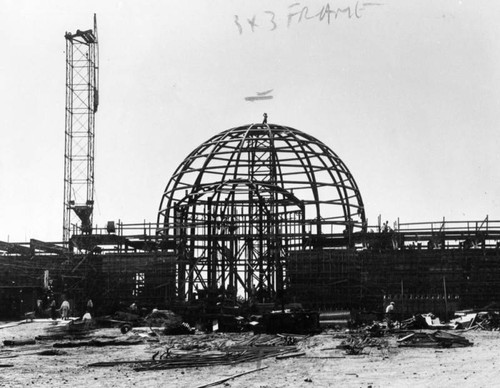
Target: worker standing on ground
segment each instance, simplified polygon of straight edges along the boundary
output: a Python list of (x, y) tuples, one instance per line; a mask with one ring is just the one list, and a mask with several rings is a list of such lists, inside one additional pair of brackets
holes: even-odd
[(94, 305), (93, 307), (93, 302), (90, 298), (87, 300), (86, 311), (92, 315), (94, 314), (93, 309)]
[(388, 326), (390, 327), (394, 318), (394, 313), (395, 303), (391, 301), (389, 305), (386, 308), (385, 312), (385, 316)]
[(67, 320), (69, 315), (70, 305), (69, 303), (65, 298), (61, 305), (60, 312), (61, 310), (61, 316), (63, 320)]
[(51, 318), (52, 320), (56, 320), (56, 303), (55, 299), (52, 299), (50, 304)]

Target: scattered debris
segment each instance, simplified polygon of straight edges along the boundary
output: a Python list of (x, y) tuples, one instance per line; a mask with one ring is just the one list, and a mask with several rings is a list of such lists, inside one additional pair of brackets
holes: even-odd
[(95, 325), (93, 321), (70, 320), (62, 324), (52, 325), (46, 328), (48, 335), (44, 336), (37, 336), (36, 339), (55, 340), (67, 338), (69, 337), (74, 338), (82, 338), (86, 337), (95, 329)]
[(457, 329), (473, 330), (477, 330), (500, 331), (500, 313), (497, 311), (478, 311), (462, 314), (456, 312), (456, 316), (460, 314), (459, 318), (457, 318), (451, 321)]
[(19, 346), (32, 345), (36, 344), (36, 341), (34, 339), (30, 339), (28, 340), (4, 340), (3, 342), (5, 346)]
[(101, 362), (89, 364), (92, 367), (106, 367), (124, 364), (133, 364), (135, 371), (161, 370), (166, 369), (183, 368), (206, 367), (220, 365), (232, 365), (244, 362), (256, 361), (297, 351), (296, 348), (269, 347), (249, 348), (243, 349), (235, 347), (226, 349), (224, 352), (219, 351), (215, 352), (195, 351), (187, 353), (176, 353), (168, 351), (158, 359), (155, 354), (155, 359), (149, 360)]
[(439, 330), (448, 329), (454, 329), (455, 325), (452, 323), (444, 323), (437, 317), (431, 313), (425, 314), (418, 314), (408, 319), (401, 322), (400, 327), (402, 329), (408, 329), (412, 330), (419, 329), (435, 329)]
[(104, 316), (96, 318), (95, 321), (96, 325), (100, 327), (118, 327), (123, 335), (135, 328), (149, 327), (153, 332), (153, 328), (160, 333), (167, 335), (194, 334), (195, 330), (187, 323), (183, 321), (182, 317), (169, 310), (161, 310), (155, 309), (149, 314), (144, 317), (141, 316), (137, 310), (131, 310), (127, 311), (118, 311), (112, 316)]
[(259, 334), (255, 335), (251, 335), (249, 339), (238, 342), (238, 346), (264, 346), (287, 345), (294, 345), (300, 341), (308, 337), (307, 335), (289, 334)]
[(439, 330), (432, 333), (416, 332), (408, 334), (397, 340), (399, 347), (437, 347), (441, 348), (462, 347), (471, 346), (474, 344), (464, 337), (446, 332), (440, 331)]
[(190, 326), (186, 323), (184, 323), (182, 317), (169, 310), (160, 310), (154, 309), (150, 314), (145, 317), (145, 320), (150, 327), (163, 327), (164, 333), (169, 335), (180, 334), (192, 334), (193, 332)]
[(273, 334), (284, 332), (302, 334), (312, 334), (321, 332), (318, 312), (303, 310), (287, 310), (283, 311), (274, 311), (263, 315), (259, 325), (254, 327), (254, 332), (263, 332)]
[[(267, 358), (275, 357), (279, 359), (289, 355), (293, 357), (299, 357), (299, 352), (296, 346), (285, 344), (290, 342), (290, 335), (255, 335), (237, 342), (229, 339), (227, 335), (221, 335), (212, 334), (200, 336), (183, 338), (173, 337), (167, 347), (158, 351), (153, 355), (151, 360), (136, 360), (101, 362), (88, 365), (95, 367), (106, 367), (124, 364), (133, 364), (134, 370), (139, 371), (197, 367), (221, 365), (232, 365), (244, 362), (258, 361)], [(297, 338), (294, 343), (301, 339)]]
[(42, 351), (36, 353), (37, 355), (50, 356), (56, 356), (67, 355), (67, 352), (55, 349), (50, 349)]
[(144, 342), (141, 340), (129, 340), (131, 339), (123, 340), (118, 340), (114, 339), (108, 340), (103, 340), (94, 339), (87, 341), (72, 341), (61, 343), (54, 343), (52, 347), (59, 348), (71, 348), (87, 346), (88, 347), (94, 347), (115, 346), (125, 346), (142, 344)]
[(336, 348), (345, 350), (346, 354), (351, 355), (357, 355), (361, 354), (365, 347), (389, 348), (389, 342), (385, 339), (371, 337), (370, 335), (365, 335), (363, 336), (352, 336), (347, 339), (342, 341)]

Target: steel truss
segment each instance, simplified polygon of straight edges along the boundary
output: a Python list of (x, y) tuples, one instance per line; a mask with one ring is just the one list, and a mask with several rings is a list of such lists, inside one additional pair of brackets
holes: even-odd
[(332, 150), (315, 138), (293, 128), (264, 123), (248, 125), (227, 130), (213, 137), (194, 150), (177, 168), (166, 188), (160, 206), (158, 218), (158, 233), (168, 242), (175, 244), (178, 256), (177, 290), (180, 300), (192, 300), (197, 291), (223, 288), (237, 295), (261, 301), (271, 298), (286, 287), (286, 265), (289, 251), (304, 249), (311, 236), (359, 231), (365, 229), (365, 216), (363, 204), (357, 185), (346, 166)]
[(64, 185), (63, 242), (69, 241), (72, 225), (71, 218), (72, 210), (79, 218), (81, 223), (79, 232), (90, 233), (92, 229), (92, 223), (94, 187), (94, 145), (95, 115), (98, 105), (98, 46), (96, 16), (94, 14), (94, 30), (78, 31), (74, 34), (67, 32), (65, 36), (66, 42), (66, 108), (65, 131), (65, 162)]

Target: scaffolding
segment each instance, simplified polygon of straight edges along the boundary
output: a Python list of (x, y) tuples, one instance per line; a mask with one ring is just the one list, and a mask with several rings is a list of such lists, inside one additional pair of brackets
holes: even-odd
[(83, 31), (79, 30), (75, 33), (65, 33), (66, 47), (66, 97), (65, 142), (64, 195), (63, 228), (63, 241), (68, 243), (72, 230), (72, 210), (80, 220), (79, 232), (90, 233), (92, 229), (92, 220), (94, 200), (94, 144), (95, 116), (98, 106), (98, 45), (96, 15), (94, 15), (94, 29)]
[[(260, 279), (265, 286), (274, 285), (280, 291), (280, 285), (269, 281), (268, 274), (278, 274), (287, 280), (282, 294), (285, 301), (302, 303), (306, 307), (325, 310), (346, 309), (382, 310), (382, 305), (389, 300), (397, 302), (399, 312), (409, 316), (414, 313), (431, 311), (442, 316), (460, 307), (483, 306), (500, 297), (500, 220), (454, 221), (399, 223), (394, 230), (375, 232), (376, 227), (368, 227), (370, 231), (353, 233), (354, 247), (349, 249), (346, 234), (324, 234), (321, 242), (300, 238), (301, 220), (290, 214), (278, 219), (290, 221), (298, 230), (289, 229), (288, 238), (296, 236), (298, 242), (284, 246), (285, 235), (281, 235), (281, 246), (272, 245), (277, 240), (270, 234), (272, 223), (266, 221), (266, 211), (260, 211), (243, 216), (238, 212), (240, 222), (224, 226), (216, 223), (205, 226), (205, 234), (185, 238), (202, 246), (209, 243), (207, 228), (212, 225), (211, 249), (216, 249), (218, 284), (227, 288), (236, 278), (239, 290), (247, 278), (240, 275), (253, 269), (252, 280), (257, 289)], [(125, 224), (119, 221), (100, 228), (95, 226), (90, 234), (73, 235), (70, 240), (73, 251), (63, 244), (32, 239), (28, 242), (0, 242), (0, 305), (18, 309), (32, 308), (30, 303), (46, 293), (48, 281), (52, 279), (54, 291), (68, 295), (79, 305), (85, 306), (87, 296), (104, 309), (114, 310), (121, 303), (139, 302), (147, 307), (172, 306), (190, 290), (199, 297), (212, 290), (208, 285), (207, 262), (201, 262), (191, 278), (187, 270), (194, 267), (186, 258), (186, 251), (161, 234), (163, 226), (150, 223)], [(281, 269), (272, 263), (273, 254), (279, 255)], [(259, 302), (262, 293), (246, 296)], [(255, 230), (244, 237), (249, 225)], [(251, 246), (252, 256), (245, 256)], [(235, 250), (239, 256), (231, 256)]]

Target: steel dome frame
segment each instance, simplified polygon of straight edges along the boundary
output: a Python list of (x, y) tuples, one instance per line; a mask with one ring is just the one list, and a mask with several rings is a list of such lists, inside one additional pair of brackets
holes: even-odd
[[(286, 288), (286, 260), (290, 251), (314, 248), (331, 235), (348, 237), (366, 228), (365, 211), (358, 187), (347, 167), (331, 149), (314, 137), (291, 127), (264, 123), (236, 127), (217, 134), (191, 152), (174, 172), (162, 196), (158, 214), (158, 234), (175, 249), (178, 255), (177, 278), (177, 292), (180, 300), (192, 300), (196, 291), (222, 289), (247, 298), (262, 301), (275, 297), (277, 292)], [(349, 244), (349, 238), (342, 238), (340, 244)]]

